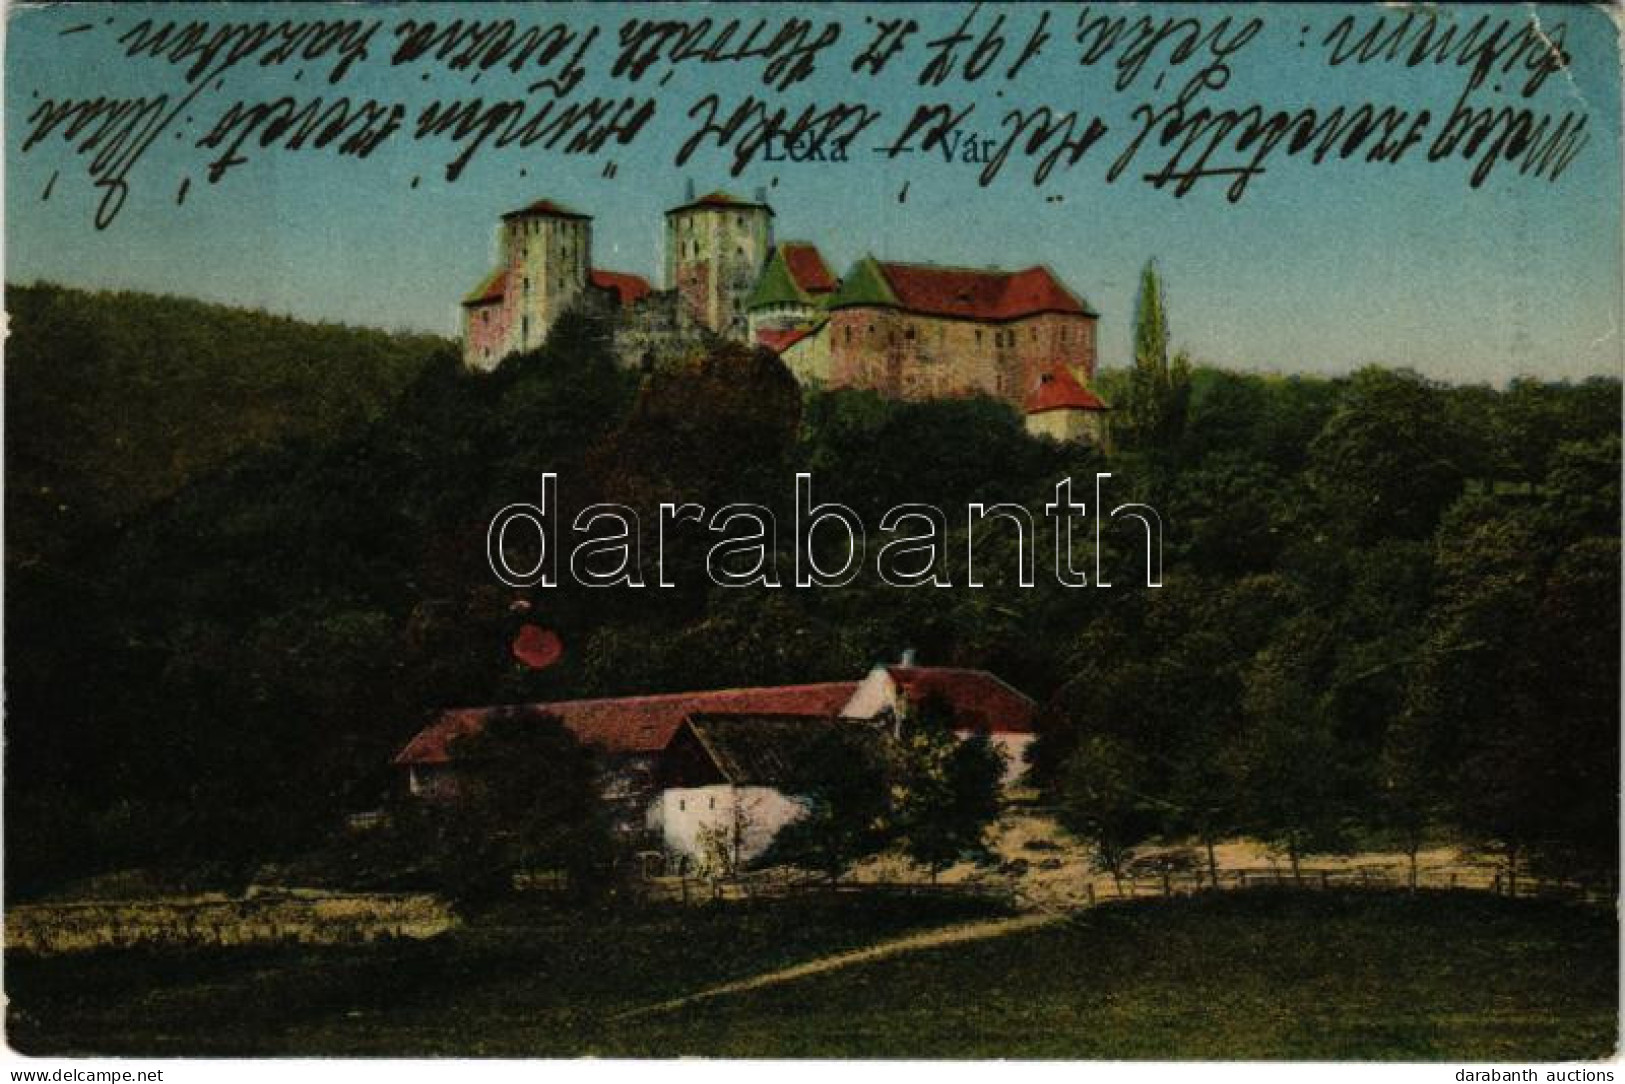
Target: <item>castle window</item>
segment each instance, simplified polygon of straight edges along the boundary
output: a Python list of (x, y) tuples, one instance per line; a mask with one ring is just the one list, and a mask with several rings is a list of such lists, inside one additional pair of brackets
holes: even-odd
[(908, 324), (905, 330), (905, 338), (909, 341), (914, 341), (916, 337), (916, 330), (914, 325)]
[(521, 333), (522, 341), (528, 343), (529, 338), (530, 318), (527, 314), (522, 317), (522, 329)]
[(974, 331), (976, 344), (980, 344), (982, 341), (982, 330), (978, 328)]

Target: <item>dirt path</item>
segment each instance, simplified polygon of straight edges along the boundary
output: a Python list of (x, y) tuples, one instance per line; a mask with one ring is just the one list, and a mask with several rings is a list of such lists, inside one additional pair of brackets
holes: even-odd
[(939, 946), (1006, 936), (1063, 920), (1069, 916), (1063, 912), (1050, 912), (946, 926), (862, 948), (819, 958), (796, 965), (709, 988), (666, 1001), (638, 1007), (618, 1015), (615, 1019), (624, 1020), (671, 1011), (698, 1002), (794, 981), (811, 976)]

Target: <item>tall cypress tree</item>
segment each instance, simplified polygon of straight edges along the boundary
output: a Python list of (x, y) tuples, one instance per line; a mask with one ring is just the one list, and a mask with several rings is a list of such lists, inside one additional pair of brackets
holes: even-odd
[(1162, 283), (1153, 258), (1143, 268), (1136, 300), (1134, 323), (1134, 345), (1135, 355), (1126, 420), (1133, 443), (1141, 447), (1170, 442), (1177, 438), (1183, 427), (1190, 382), (1190, 364), (1183, 352), (1178, 353), (1170, 366), (1168, 315)]

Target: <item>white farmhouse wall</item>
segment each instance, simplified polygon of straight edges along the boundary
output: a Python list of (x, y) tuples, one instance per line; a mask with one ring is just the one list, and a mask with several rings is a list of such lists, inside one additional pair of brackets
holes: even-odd
[(708, 829), (733, 830), (736, 804), (742, 812), (743, 829), (740, 847), (740, 860), (745, 863), (763, 853), (779, 830), (805, 814), (805, 806), (772, 787), (717, 785), (665, 789), (651, 803), (646, 817), (649, 831), (659, 833), (668, 854), (695, 862), (704, 858), (704, 835)]
[(436, 764), (413, 765), (408, 768), (408, 786), (411, 796), (432, 800), (448, 800), (458, 798), (459, 788), (455, 770), (450, 765)]
[(884, 667), (877, 666), (873, 668), (857, 686), (851, 698), (839, 713), (842, 717), (857, 719), (872, 719), (887, 710), (898, 712), (901, 707), (897, 685)]

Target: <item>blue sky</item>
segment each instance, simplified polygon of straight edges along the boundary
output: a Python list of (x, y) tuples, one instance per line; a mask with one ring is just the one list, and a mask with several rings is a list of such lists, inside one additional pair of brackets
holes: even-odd
[[(1582, 8), (1504, 8), (1497, 13), (1565, 29), (1573, 64), (1526, 101), (1496, 72), (1472, 103), (1585, 112), (1591, 141), (1556, 182), (1524, 176), (1504, 163), (1479, 190), (1468, 188), (1469, 162), (1412, 156), (1393, 166), (1273, 158), (1238, 205), (1224, 201), (1225, 180), (1204, 182), (1180, 200), (1140, 182), (1137, 168), (1108, 184), (1106, 169), (1138, 127), (1129, 110), (1143, 100), (1166, 104), (1186, 65), (1154, 90), (1166, 46), (1127, 93), (1114, 92), (1110, 67), (1077, 65), (1076, 7), (1052, 8), (1051, 40), (1017, 80), (917, 86), (926, 41), (964, 20), (968, 8), (762, 7), (505, 7), (413, 5), (198, 5), (69, 5), (11, 11), (6, 63), (6, 278), (170, 292), (348, 323), (454, 332), (458, 299), (489, 269), (498, 214), (545, 194), (594, 215), (595, 263), (659, 278), (662, 211), (680, 201), (685, 188), (769, 189), (779, 237), (815, 240), (840, 273), (861, 255), (978, 266), (1048, 264), (1101, 312), (1101, 364), (1126, 363), (1136, 272), (1153, 255), (1165, 273), (1175, 342), (1209, 364), (1273, 371), (1341, 372), (1368, 362), (1411, 366), (1441, 379), (1501, 381), (1520, 372), (1565, 378), (1621, 371), (1620, 80), (1615, 32), (1605, 12)], [(529, 78), (501, 71), (420, 78), (428, 65), (389, 67), (389, 24), (401, 19), (506, 18), (604, 27), (578, 95), (649, 94), (663, 67), (636, 84), (608, 76), (616, 26), (628, 17), (695, 18), (709, 11), (719, 19), (798, 15), (844, 27), (814, 76), (782, 96), (789, 105), (863, 100), (882, 108), (886, 133), (923, 100), (978, 106), (966, 129), (995, 137), (1005, 109), (1042, 104), (1102, 117), (1111, 131), (1082, 162), (1035, 187), (1018, 159), (987, 189), (977, 185), (977, 166), (859, 153), (851, 163), (758, 163), (733, 179), (724, 153), (704, 150), (680, 170), (672, 159), (693, 126), (687, 104), (711, 89), (730, 99), (760, 91), (760, 65), (680, 66), (663, 88), (657, 118), (636, 144), (578, 158), (519, 148), (482, 153), (454, 185), (443, 176), (452, 145), (397, 136), (363, 162), (324, 151), (260, 153), (212, 185), (195, 141), (235, 99), (348, 96), (404, 102), (411, 116), (433, 97), (524, 97)], [(235, 67), (140, 159), (122, 213), (102, 232), (92, 225), (99, 193), (60, 139), (22, 153), (32, 111), (45, 99), (185, 92), (177, 72), (152, 61), (122, 59), (115, 37), (144, 18), (383, 18), (371, 55), (334, 89), (322, 63)], [(1091, 10), (1136, 18), (1265, 19), (1214, 104), (1328, 108), (1365, 101), (1448, 112), (1467, 74), (1455, 65), (1326, 67), (1319, 39), (1342, 15), (1373, 20), (1394, 7), (1134, 7)], [(905, 13), (924, 24), (913, 45), (879, 77), (860, 82), (846, 68), (874, 18)], [(983, 8), (977, 29), (1005, 14), (1007, 67), (1039, 13), (1037, 7)], [(1484, 11), (1470, 6), (1444, 12), (1465, 26)], [(1136, 165), (1160, 163), (1147, 147)]]

